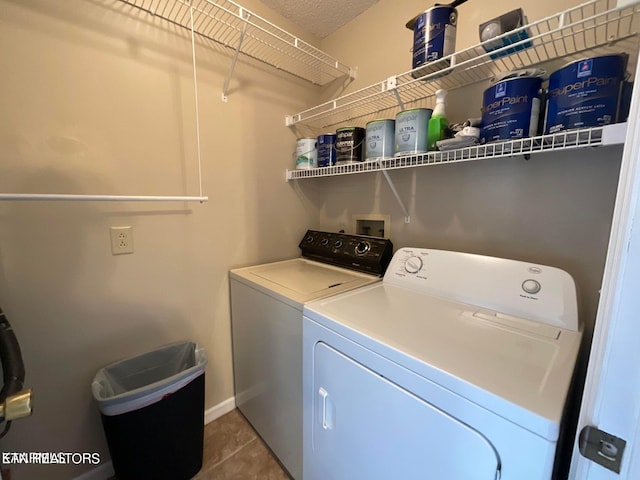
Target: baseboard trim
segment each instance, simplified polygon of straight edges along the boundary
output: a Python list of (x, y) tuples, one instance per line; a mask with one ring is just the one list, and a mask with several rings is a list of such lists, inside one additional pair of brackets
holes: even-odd
[[(236, 407), (234, 395), (231, 397), (212, 407), (204, 411), (204, 421), (205, 425), (213, 421), (231, 411)], [(115, 473), (111, 460), (108, 460), (100, 466), (72, 479), (75, 480), (105, 480), (115, 475)]]
[(235, 397), (233, 396), (209, 409), (205, 410), (204, 419), (205, 425), (215, 420), (225, 414), (233, 410), (236, 406)]

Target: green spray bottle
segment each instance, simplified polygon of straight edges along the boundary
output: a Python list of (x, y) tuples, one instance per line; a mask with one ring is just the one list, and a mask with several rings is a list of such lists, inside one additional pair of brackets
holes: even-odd
[(428, 151), (437, 150), (436, 142), (445, 138), (445, 131), (449, 124), (445, 112), (447, 90), (440, 89), (435, 92), (436, 100), (436, 104), (432, 114), (428, 123)]

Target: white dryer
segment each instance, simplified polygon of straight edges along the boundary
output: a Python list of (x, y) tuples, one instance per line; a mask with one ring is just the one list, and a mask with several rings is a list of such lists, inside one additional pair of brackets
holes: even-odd
[(305, 302), (337, 294), (379, 282), (392, 256), (392, 245), (389, 240), (366, 236), (314, 231), (308, 231), (300, 243), (302, 258), (230, 270), (230, 285), (234, 384), (236, 405), (289, 472), (296, 479), (302, 479), (302, 307)]
[(464, 253), (404, 247), (396, 252), (381, 283), (305, 305), (303, 325), (304, 480), (360, 479), (527, 480), (549, 479), (552, 472), (560, 425), (581, 339), (574, 282), (567, 272), (551, 267)]

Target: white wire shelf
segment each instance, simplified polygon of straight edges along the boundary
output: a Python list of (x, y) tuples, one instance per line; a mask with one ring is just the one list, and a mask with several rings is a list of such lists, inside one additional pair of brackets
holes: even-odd
[(286, 180), (292, 180), (372, 172), (446, 164), (502, 157), (510, 157), (518, 155), (529, 155), (535, 153), (567, 150), (599, 146), (618, 145), (624, 143), (627, 126), (626, 122), (614, 125), (567, 131), (551, 134), (503, 142), (479, 145), (441, 152), (434, 151), (421, 154), (402, 156), (381, 160), (368, 161), (313, 169), (286, 170)]
[(195, 34), (232, 50), (239, 49), (240, 53), (318, 85), (324, 85), (335, 79), (347, 75), (354, 78), (355, 70), (238, 4), (230, 0), (119, 0), (125, 3), (191, 31), (191, 8), (193, 12), (193, 26)]
[[(500, 38), (526, 31), (529, 38), (487, 53), (481, 44), (455, 53), (437, 62), (401, 74), (291, 116), (285, 118), (286, 126), (301, 124), (319, 131), (348, 122), (352, 126), (364, 126), (366, 122), (380, 117), (375, 115), (384, 112), (386, 117), (392, 118), (393, 113), (405, 108), (433, 107), (435, 91), (442, 88), (448, 91), (490, 79), (498, 73), (536, 66), (540, 67), (553, 60), (580, 58), (588, 51), (590, 56), (626, 52), (630, 54), (630, 61), (635, 63), (638, 49), (638, 34), (640, 18), (640, 0), (592, 0), (578, 6), (504, 34)], [(505, 53), (529, 44), (532, 46), (509, 54)], [(502, 53), (506, 55), (492, 59)], [(413, 75), (423, 75), (416, 79)]]

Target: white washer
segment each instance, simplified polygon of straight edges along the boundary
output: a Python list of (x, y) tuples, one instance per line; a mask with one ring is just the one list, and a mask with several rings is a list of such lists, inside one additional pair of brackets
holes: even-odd
[(234, 378), (236, 405), (293, 477), (302, 479), (302, 307), (304, 302), (348, 291), (380, 281), (382, 275), (392, 256), (392, 243), (380, 238), (312, 231), (308, 231), (300, 244), (303, 257), (279, 262), (230, 270), (230, 285)]
[(418, 478), (457, 480), (510, 480), (549, 479), (552, 472), (561, 419), (581, 339), (574, 282), (567, 272), (551, 267), (463, 253), (405, 247), (396, 252), (381, 283), (304, 305), (303, 329), (304, 480)]

